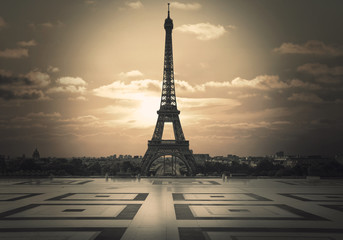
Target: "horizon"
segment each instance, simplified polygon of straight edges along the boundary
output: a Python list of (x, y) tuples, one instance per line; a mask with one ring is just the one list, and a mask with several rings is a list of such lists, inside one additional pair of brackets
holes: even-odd
[[(65, 159), (84, 158), (109, 158), (115, 156), (118, 158), (121, 156), (125, 157), (126, 156), (130, 156), (133, 158), (137, 156), (142, 159), (144, 155), (140, 155), (125, 153), (114, 153), (109, 155), (97, 156), (50, 156), (42, 155), (39, 149), (37, 148), (38, 151), (40, 155), (40, 158), (61, 158)], [(236, 156), (241, 158), (256, 157), (270, 157), (275, 156), (278, 152), (282, 152), (284, 151), (277, 151), (277, 152), (264, 155), (238, 155), (229, 153), (221, 155), (215, 155), (207, 153), (197, 153), (193, 152), (193, 155), (208, 155), (211, 157), (221, 157)], [(329, 157), (327, 158), (338, 156), (343, 154), (341, 153), (337, 153), (325, 155), (303, 155), (295, 153), (286, 153), (284, 152), (284, 156), (287, 157), (310, 157), (317, 156), (324, 157), (322, 158)], [(14, 156), (8, 155), (3, 155), (4, 157), (15, 158), (20, 158), (24, 155), (26, 159), (27, 158), (31, 158), (33, 152), (33, 150), (31, 154), (29, 154), (23, 153), (23, 154)]]
[[(198, 1), (171, 1), (170, 17), (174, 20), (173, 44), (176, 96), (183, 131), (194, 153), (221, 156), (232, 154), (240, 156), (267, 156), (279, 151), (305, 156), (313, 155), (332, 156), (342, 153), (343, 131), (343, 34), (341, 30), (343, 2), (338, 0), (326, 2), (320, 0), (288, 1), (267, 0), (255, 1)], [(133, 155), (143, 156), (156, 124), (161, 95), (165, 35), (163, 24), (167, 14), (167, 1), (156, 2), (151, 0), (141, 1), (55, 1), (33, 0), (18, 3), (10, 0), (2, 0), (0, 4), (0, 34), (5, 37), (0, 39), (0, 144), (0, 155), (19, 156), (23, 155), (30, 156), (36, 146), (43, 156), (62, 156), (67, 159), (76, 156), (109, 156), (119, 152), (129, 152)]]

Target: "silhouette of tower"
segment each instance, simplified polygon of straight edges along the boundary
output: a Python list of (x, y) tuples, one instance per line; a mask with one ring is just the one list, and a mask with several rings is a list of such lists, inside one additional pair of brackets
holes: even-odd
[[(189, 148), (189, 141), (186, 141), (184, 136), (179, 117), (180, 112), (177, 108), (174, 80), (173, 54), (172, 49), (172, 37), (173, 21), (170, 17), (169, 4), (168, 2), (168, 17), (165, 19), (164, 28), (166, 32), (165, 43), (164, 68), (163, 75), (163, 81), (160, 108), (157, 112), (158, 113), (158, 117), (154, 132), (151, 141), (148, 141), (148, 148), (142, 160), (141, 167), (141, 171), (143, 175), (147, 175), (151, 166), (154, 161), (163, 156), (170, 155), (172, 156), (172, 173), (175, 169), (173, 164), (176, 164), (176, 158), (180, 159), (187, 167), (189, 175), (194, 175), (196, 168), (195, 161), (192, 152)], [(175, 140), (162, 140), (164, 125), (167, 122), (172, 122)]]

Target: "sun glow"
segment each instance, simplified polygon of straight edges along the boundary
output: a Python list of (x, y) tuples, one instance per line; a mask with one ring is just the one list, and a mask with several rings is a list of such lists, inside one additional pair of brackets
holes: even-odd
[(158, 110), (160, 99), (159, 97), (145, 97), (140, 100), (140, 104), (136, 111), (134, 112), (132, 117), (136, 119), (137, 123), (138, 124), (142, 127), (144, 127), (153, 126), (156, 122), (157, 118), (157, 114), (156, 111)]

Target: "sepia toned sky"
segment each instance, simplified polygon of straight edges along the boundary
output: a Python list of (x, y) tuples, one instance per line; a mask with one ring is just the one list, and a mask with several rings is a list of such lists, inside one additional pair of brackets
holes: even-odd
[[(208, 153), (212, 155), (236, 154), (242, 156), (272, 154), (283, 149), (286, 154), (329, 155), (343, 151), (343, 1), (339, 0), (210, 0), (189, 1), (171, 1), (171, 17), (174, 21), (173, 44), (177, 102), (183, 131), (194, 153)], [(165, 33), (163, 26), (167, 13), (167, 1), (143, 0), (139, 1), (95, 0), (0, 0), (0, 155), (20, 156), (24, 154), (30, 155), (37, 146), (42, 156), (70, 157), (75, 156), (106, 156), (114, 154), (144, 155), (156, 124), (161, 92)]]

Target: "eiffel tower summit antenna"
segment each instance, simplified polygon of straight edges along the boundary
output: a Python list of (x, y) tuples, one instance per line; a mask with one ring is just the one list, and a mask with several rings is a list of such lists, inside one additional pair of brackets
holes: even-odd
[(170, 3), (168, 3), (168, 18), (170, 18)]
[[(172, 37), (173, 21), (170, 17), (169, 2), (168, 5), (168, 16), (165, 20), (164, 27), (166, 33), (165, 38), (165, 45), (164, 64), (162, 90), (160, 108), (157, 112), (158, 118), (152, 138), (148, 143), (148, 148), (141, 162), (141, 171), (142, 175), (150, 175), (150, 169), (154, 161), (155, 161), (162, 157), (168, 156), (172, 156), (172, 168), (171, 175), (176, 175), (177, 172), (176, 165), (177, 160), (181, 161), (187, 169), (189, 175), (194, 175), (196, 170), (196, 166), (193, 154), (189, 147), (189, 141), (185, 140), (179, 117), (180, 112), (177, 108), (174, 79), (173, 53), (172, 46)], [(174, 140), (163, 140), (162, 137), (165, 123), (172, 123), (174, 134)], [(164, 164), (163, 168), (165, 173), (166, 166), (164, 158)]]

